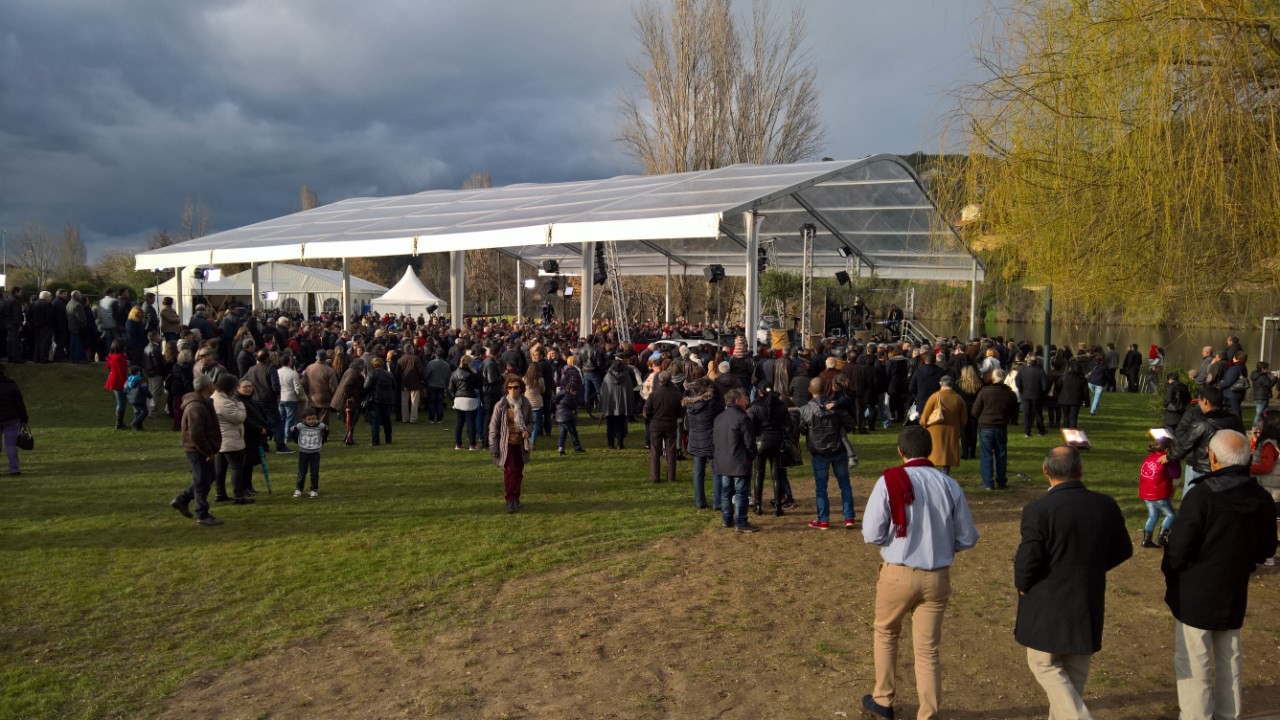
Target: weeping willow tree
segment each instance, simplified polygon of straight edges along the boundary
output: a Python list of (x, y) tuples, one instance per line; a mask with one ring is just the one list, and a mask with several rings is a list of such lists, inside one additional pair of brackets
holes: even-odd
[(959, 120), (970, 144), (968, 161), (956, 167), (967, 202), (980, 203), (983, 240), (1008, 283), (1052, 283), (1056, 300), (1078, 315), (1109, 315), (1133, 321), (1177, 323), (1231, 309), (1221, 298), (1224, 293), (1266, 294), (1271, 300), (1280, 289), (1280, 157), (1277, 139), (1280, 84), (1280, 1), (1267, 0), (1015, 0), (1012, 8), (996, 13), (978, 54), (987, 79), (961, 90)]

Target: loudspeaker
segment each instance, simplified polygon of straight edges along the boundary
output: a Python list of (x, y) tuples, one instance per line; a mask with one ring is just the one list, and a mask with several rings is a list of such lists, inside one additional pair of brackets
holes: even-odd
[(844, 271), (839, 271), (834, 275), (840, 286), (846, 285), (850, 283), (850, 277), (848, 273)]
[(542, 268), (545, 273), (552, 274), (558, 273), (559, 268), (558, 261), (550, 259), (543, 261)]
[(725, 274), (723, 266), (718, 264), (705, 267), (703, 271), (704, 277), (708, 283), (715, 283), (725, 278)]
[(559, 284), (557, 280), (553, 279), (545, 282), (543, 289), (543, 294), (548, 297), (555, 296), (559, 290)]

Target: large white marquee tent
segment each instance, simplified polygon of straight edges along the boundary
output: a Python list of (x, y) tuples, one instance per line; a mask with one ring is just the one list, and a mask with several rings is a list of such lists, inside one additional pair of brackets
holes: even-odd
[[(800, 269), (803, 263), (801, 225), (814, 224), (812, 273), (826, 277), (840, 269), (858, 277), (972, 282), (971, 304), (976, 304), (976, 285), (985, 277), (985, 266), (966, 248), (949, 223), (941, 217), (916, 173), (897, 155), (876, 155), (857, 160), (771, 165), (737, 165), (713, 170), (550, 184), (524, 184), (475, 190), (432, 190), (406, 196), (350, 199), (136, 255), (139, 270), (307, 258), (344, 258), (355, 257), (450, 252), (450, 308), (465, 308), (463, 254), (468, 250), (494, 248), (535, 265), (550, 258), (590, 278), (594, 262), (593, 242), (617, 242), (619, 272), (629, 275), (699, 274), (706, 265), (721, 264), (729, 275), (746, 275), (746, 325), (755, 328), (759, 322), (757, 254), (764, 240), (778, 265)], [(584, 282), (582, 328), (589, 328), (593, 287)], [(461, 326), (461, 312), (453, 313), (453, 324)]]

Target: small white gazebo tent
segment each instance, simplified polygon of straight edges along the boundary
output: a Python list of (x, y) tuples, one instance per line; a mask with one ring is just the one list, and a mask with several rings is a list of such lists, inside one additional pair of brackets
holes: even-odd
[(435, 306), (438, 313), (447, 314), (447, 304), (424, 286), (410, 265), (400, 280), (386, 294), (372, 300), (371, 307), (375, 313), (391, 313), (408, 316), (428, 315), (430, 307)]

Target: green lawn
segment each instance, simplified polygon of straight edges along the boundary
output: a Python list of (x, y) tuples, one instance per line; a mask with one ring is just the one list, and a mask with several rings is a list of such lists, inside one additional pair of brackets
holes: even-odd
[[(112, 404), (101, 368), (26, 366), (8, 368), (25, 391), (38, 450), (24, 454), (22, 477), (0, 476), (0, 718), (91, 718), (144, 716), (187, 677), (264, 653), (291, 639), (321, 634), (344, 614), (361, 609), (397, 618), (403, 628), (425, 633), (467, 612), (500, 581), (575, 563), (595, 563), (661, 536), (697, 533), (718, 520), (693, 510), (688, 483), (649, 485), (643, 451), (604, 452), (603, 427), (583, 417), (584, 456), (557, 457), (544, 443), (527, 470), (524, 512), (510, 517), (503, 510), (500, 472), (485, 453), (452, 451), (452, 417), (443, 425), (397, 425), (395, 445), (369, 449), (366, 423), (354, 448), (332, 441), (324, 450), (320, 500), (290, 498), (297, 456), (270, 456), (276, 493), (246, 507), (214, 506), (225, 526), (201, 529), (166, 505), (188, 481), (185, 459), (165, 416), (150, 420), (145, 433), (112, 431)], [(1108, 394), (1099, 417), (1081, 419), (1096, 447), (1086, 457), (1087, 483), (1116, 495), (1136, 528), (1146, 513), (1136, 495), (1137, 472), (1156, 410), (1151, 397)], [(1039, 462), (1056, 437), (1026, 439), (1011, 431), (1010, 476), (1023, 471), (1039, 486)], [(895, 461), (892, 432), (856, 439), (868, 475)], [(975, 484), (977, 464), (969, 461), (956, 475), (970, 490)], [(798, 488), (807, 486), (808, 470), (800, 467), (791, 475)], [(640, 449), (642, 428), (634, 427), (629, 445)]]

